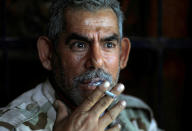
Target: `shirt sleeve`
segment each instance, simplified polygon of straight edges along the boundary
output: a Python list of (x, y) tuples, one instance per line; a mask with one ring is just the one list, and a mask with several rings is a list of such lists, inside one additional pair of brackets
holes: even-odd
[(0, 124), (0, 131), (10, 131), (10, 129), (8, 129), (4, 127), (3, 128)]
[(157, 124), (154, 118), (149, 118), (147, 114), (141, 109), (127, 109), (123, 111), (122, 111), (118, 119), (119, 119), (121, 126), (122, 124), (122, 129), (121, 131), (133, 130), (136, 131), (161, 131), (158, 128)]

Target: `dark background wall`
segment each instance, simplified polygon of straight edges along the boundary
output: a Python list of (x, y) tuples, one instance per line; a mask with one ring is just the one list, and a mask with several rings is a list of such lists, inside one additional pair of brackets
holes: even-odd
[[(190, 90), (192, 78), (192, 52), (192, 39), (191, 41), (192, 32), (191, 25), (192, 21), (191, 0), (120, 0), (122, 9), (125, 13), (124, 34), (130, 38), (132, 43), (132, 48), (127, 68), (121, 72), (120, 81), (126, 85), (125, 93), (127, 94), (136, 96), (144, 100), (153, 110), (160, 127), (169, 131), (173, 131), (188, 130), (187, 125), (191, 125), (186, 120), (189, 116)], [(37, 37), (45, 32), (48, 19), (48, 15), (47, 10), (50, 4), (49, 0), (1, 0), (0, 3), (0, 108), (6, 105), (11, 101), (22, 93), (32, 88), (39, 83), (46, 79), (47, 72), (42, 67), (38, 59), (36, 44)]]

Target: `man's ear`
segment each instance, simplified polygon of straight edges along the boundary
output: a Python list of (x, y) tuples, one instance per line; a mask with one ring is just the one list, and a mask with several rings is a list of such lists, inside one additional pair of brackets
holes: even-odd
[(124, 37), (121, 42), (121, 47), (120, 62), (120, 68), (123, 69), (126, 67), (129, 55), (131, 46), (130, 40), (128, 38)]
[(52, 50), (52, 44), (50, 40), (45, 36), (40, 36), (37, 42), (37, 46), (38, 50), (39, 58), (44, 68), (48, 70), (52, 70), (51, 62), (52, 52), (53, 48)]

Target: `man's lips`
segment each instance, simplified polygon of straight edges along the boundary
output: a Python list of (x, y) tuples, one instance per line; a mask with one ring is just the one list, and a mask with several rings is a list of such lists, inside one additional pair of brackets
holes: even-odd
[(102, 79), (99, 78), (93, 78), (95, 79), (90, 79), (79, 82), (82, 84), (87, 84), (96, 82)]
[(83, 90), (93, 90), (98, 86), (103, 83), (103, 82), (104, 81), (99, 78), (94, 78), (96, 79), (87, 80), (80, 82), (79, 88), (81, 88)]

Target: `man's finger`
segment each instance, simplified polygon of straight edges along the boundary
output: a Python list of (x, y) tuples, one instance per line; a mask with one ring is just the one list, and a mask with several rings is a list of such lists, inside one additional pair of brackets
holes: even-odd
[(93, 105), (95, 105), (96, 102), (103, 96), (105, 91), (110, 87), (110, 83), (107, 81), (105, 82), (103, 83), (105, 84), (100, 85), (102, 86), (97, 87), (95, 91), (93, 91), (93, 93), (84, 100), (84, 101), (79, 108), (79, 110), (83, 111), (87, 111), (91, 109)]
[(54, 107), (56, 110), (56, 122), (58, 122), (62, 120), (68, 116), (67, 108), (66, 107), (63, 103), (62, 101), (58, 100), (57, 99), (54, 103)]
[(116, 105), (106, 112), (105, 113), (100, 119), (100, 124), (102, 124), (104, 126), (108, 125), (113, 121), (114, 121), (119, 114), (126, 106), (126, 102), (125, 101), (121, 101), (116, 104)]
[[(90, 111), (98, 116), (100, 116), (109, 106), (113, 101), (113, 97), (112, 99), (111, 97), (106, 95), (106, 96), (103, 97), (98, 103), (93, 106), (93, 107)], [(123, 88), (125, 88), (123, 84), (119, 84), (111, 90), (112, 93), (118, 95), (125, 89)]]
[(110, 127), (112, 128), (105, 130), (108, 131), (120, 131), (121, 129), (121, 125), (119, 124), (114, 125), (116, 126)]

